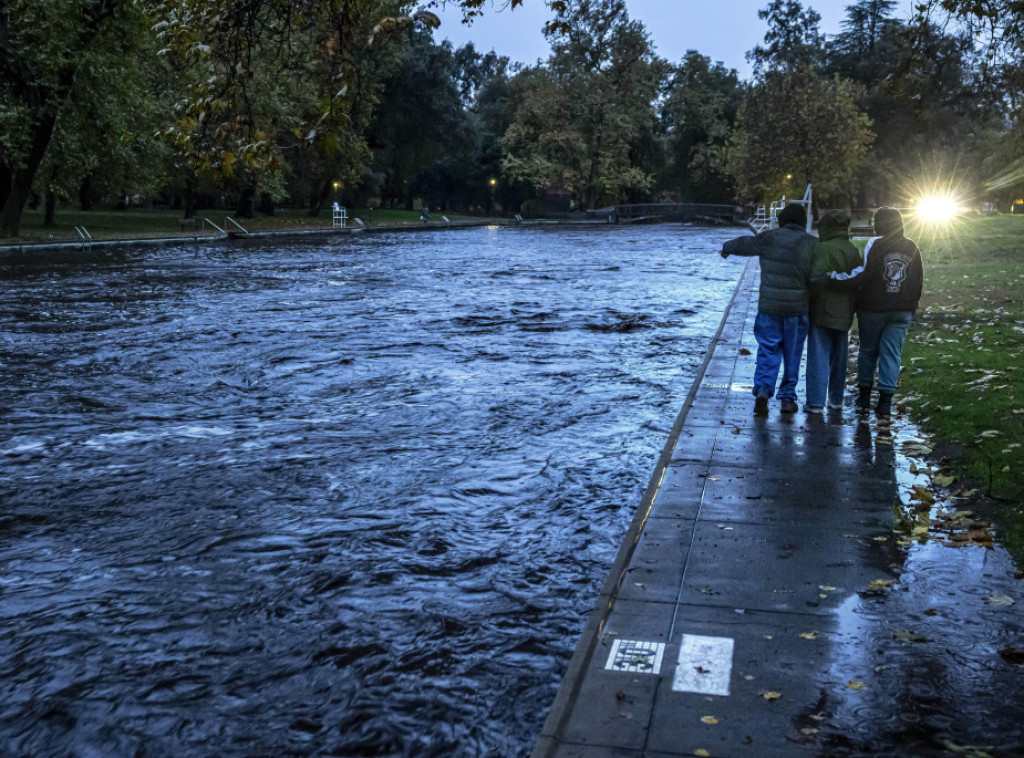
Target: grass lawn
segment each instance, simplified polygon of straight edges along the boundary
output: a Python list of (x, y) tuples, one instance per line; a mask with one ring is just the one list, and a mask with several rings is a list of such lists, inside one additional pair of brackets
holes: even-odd
[(907, 234), (918, 242), (924, 259), (925, 283), (921, 306), (904, 349), (900, 391), (896, 398), (952, 461), (956, 472), (989, 496), (1003, 501), (1014, 511), (1024, 503), (1024, 287), (1024, 215), (966, 218), (943, 230), (908, 227)]
[[(258, 214), (252, 219), (239, 218), (230, 210), (201, 209), (196, 211), (197, 231), (180, 231), (178, 223), (181, 212), (167, 209), (134, 209), (123, 211), (100, 209), (85, 211), (70, 209), (57, 209), (54, 227), (43, 227), (43, 209), (25, 211), (23, 218), (19, 242), (58, 241), (77, 241), (81, 238), (75, 230), (76, 225), (85, 227), (94, 239), (123, 239), (183, 236), (192, 236), (204, 233), (203, 219), (207, 218), (221, 228), (226, 228), (225, 217), (232, 216), (247, 230), (252, 232), (289, 229), (332, 228), (332, 213), (329, 208), (322, 210), (319, 217), (310, 217), (306, 209), (281, 209), (273, 216)], [(376, 209), (348, 209), (349, 225), (354, 225), (354, 218), (359, 218), (368, 226), (405, 225), (421, 225), (419, 211)], [(430, 215), (433, 222), (443, 222), (442, 215), (447, 215), (451, 221), (480, 220), (472, 217), (448, 213), (435, 212)], [(214, 235), (220, 232), (205, 224), (205, 233)]]

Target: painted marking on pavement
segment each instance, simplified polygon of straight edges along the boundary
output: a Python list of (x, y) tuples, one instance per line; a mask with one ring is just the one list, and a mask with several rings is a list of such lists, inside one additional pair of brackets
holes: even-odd
[(683, 634), (682, 641), (672, 687), (673, 691), (726, 696), (730, 694), (729, 690), (735, 641), (731, 638), (702, 636)]
[(665, 647), (665, 643), (615, 639), (605, 669), (623, 672), (648, 673), (656, 675), (660, 673)]
[(716, 389), (728, 389), (731, 385), (727, 382), (703, 382), (702, 385), (707, 388)]

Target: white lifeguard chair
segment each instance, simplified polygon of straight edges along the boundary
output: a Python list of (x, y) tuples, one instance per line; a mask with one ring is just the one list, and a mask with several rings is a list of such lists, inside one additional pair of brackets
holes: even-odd
[(336, 202), (333, 205), (332, 228), (346, 228), (348, 218), (347, 209)]
[(803, 205), (807, 213), (806, 229), (807, 233), (811, 232), (813, 222), (812, 207), (812, 184), (809, 183), (801, 200), (789, 200), (784, 196), (778, 201), (772, 202), (767, 208), (763, 205), (757, 207), (754, 217), (748, 221), (748, 225), (757, 233), (778, 227), (777, 215), (788, 204), (793, 203)]

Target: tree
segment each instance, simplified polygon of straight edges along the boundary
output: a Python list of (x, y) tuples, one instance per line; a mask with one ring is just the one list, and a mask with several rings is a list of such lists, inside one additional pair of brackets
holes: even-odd
[[(164, 183), (168, 166), (169, 147), (153, 135), (166, 124), (170, 111), (167, 68), (157, 54), (149, 20), (139, 14), (118, 24), (118, 34), (101, 35), (94, 43), (88, 57), (79, 68), (76, 81), (63, 107), (50, 145), (36, 177), (34, 192), (46, 196), (46, 224), (52, 224), (56, 200), (77, 197), (83, 210), (90, 209), (96, 196), (105, 193), (123, 197), (137, 194), (154, 195)], [(113, 71), (117, 73), (116, 87), (108, 81)]]
[(825, 40), (819, 29), (820, 15), (810, 7), (804, 9), (798, 0), (771, 0), (768, 6), (757, 13), (760, 19), (768, 21), (768, 29), (765, 36), (766, 47), (757, 46), (745, 56), (752, 64), (756, 75), (770, 70), (786, 71), (808, 66), (817, 66)]
[(384, 82), (383, 93), (370, 131), (373, 135), (374, 163), (382, 178), (382, 195), (391, 204), (399, 203), (412, 210), (415, 191), (430, 183), (424, 174), (433, 173), (434, 190), (446, 191), (441, 164), (447, 155), (454, 159), (462, 153), (462, 163), (476, 151), (475, 136), (456, 83), (454, 55), (450, 43), (435, 45), (429, 31), (412, 31), (397, 68)]
[(737, 115), (737, 123), (728, 158), (729, 173), (735, 178), (740, 197), (746, 201), (763, 202), (765, 198), (802, 193), (804, 183), (812, 182), (819, 198), (842, 197), (852, 184), (855, 171), (866, 154), (873, 137), (868, 118), (857, 105), (864, 95), (863, 88), (847, 80), (819, 78), (808, 66), (790, 72), (768, 71), (749, 91)]
[(639, 165), (639, 148), (657, 128), (654, 106), (668, 71), (667, 63), (656, 57), (643, 25), (628, 18), (623, 0), (580, 0), (566, 11), (560, 26), (547, 32), (553, 51), (546, 66), (525, 70), (514, 81), (512, 95), (517, 117), (504, 136), (503, 172), (509, 180), (526, 182), (541, 190), (554, 185), (573, 194), (580, 207), (594, 208), (598, 202), (618, 202), (627, 190), (646, 191), (653, 185), (653, 174)]
[(1000, 120), (1004, 113), (999, 90), (982, 76), (971, 37), (961, 29), (945, 30), (919, 14), (908, 24), (891, 18), (892, 0), (862, 0), (848, 8), (843, 32), (830, 42), (826, 52), (828, 72), (853, 79), (867, 88), (865, 107), (878, 136), (872, 148), (870, 160), (864, 162), (854, 189), (861, 205), (900, 201), (931, 175), (954, 174), (961, 185), (978, 185), (978, 168), (993, 149), (993, 138), (1001, 129)]
[(725, 153), (733, 128), (742, 93), (736, 71), (726, 68), (720, 63), (714, 63), (708, 58), (691, 49), (674, 72), (662, 113), (667, 132), (668, 152), (670, 159), (663, 171), (660, 186), (670, 188), (682, 201), (728, 202), (733, 199), (734, 189), (725, 169)]
[(122, 78), (117, 72), (108, 70), (105, 75), (94, 69), (104, 66), (103, 57), (91, 54), (104, 39), (119, 39), (124, 25), (132, 26), (142, 13), (137, 6), (110, 0), (70, 0), (66, 3), (47, 0), (8, 0), (0, 11), (0, 236), (18, 236), (21, 218), (37, 174), (57, 129), (62, 111), (86, 67), (93, 70), (92, 80), (114, 89)]

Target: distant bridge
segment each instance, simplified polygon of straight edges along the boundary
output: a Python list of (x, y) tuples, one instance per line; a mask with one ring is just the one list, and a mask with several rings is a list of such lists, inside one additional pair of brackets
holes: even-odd
[(739, 224), (745, 221), (744, 209), (740, 206), (721, 204), (691, 203), (649, 203), (647, 204), (628, 204), (611, 206), (586, 212), (588, 219), (605, 220), (610, 223), (625, 224), (649, 222), (672, 221), (717, 224)]

